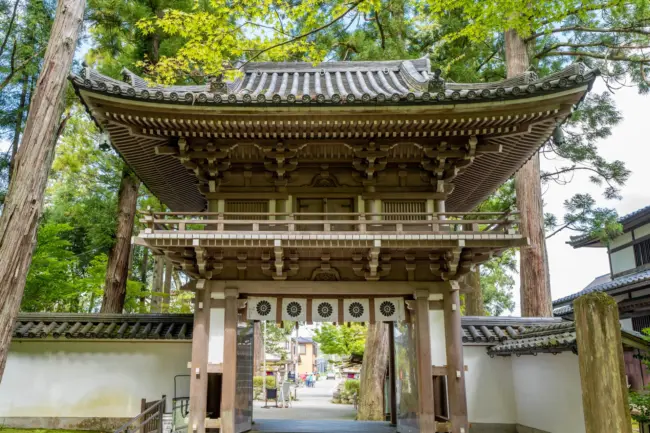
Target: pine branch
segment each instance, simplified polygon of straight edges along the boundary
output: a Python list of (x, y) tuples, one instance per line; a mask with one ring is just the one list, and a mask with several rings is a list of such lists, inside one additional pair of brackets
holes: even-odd
[(621, 55), (614, 55), (610, 56), (607, 54), (596, 53), (587, 51), (549, 51), (542, 54), (541, 53), (535, 56), (536, 58), (547, 57), (559, 56), (580, 57), (587, 57), (595, 59), (607, 60), (614, 61), (622, 61), (640, 64), (650, 64), (650, 59), (635, 59), (627, 56)]
[(12, 31), (17, 11), (17, 8), (20, 2), (20, 0), (16, 0), (14, 4), (14, 6), (9, 24), (4, 38), (2, 43), (0, 46), (0, 56), (3, 54)]
[(32, 61), (40, 55), (45, 51), (45, 47), (33, 53), (30, 57), (26, 59), (16, 67), (13, 66), (13, 60), (12, 63), (12, 67), (10, 72), (0, 84), (0, 92), (10, 83), (15, 74), (21, 71)]
[(611, 28), (599, 28), (580, 26), (565, 26), (544, 31), (533, 34), (526, 38), (524, 42), (529, 42), (540, 37), (555, 33), (560, 33), (572, 31), (586, 32), (591, 33), (616, 33), (631, 34), (650, 35), (650, 31), (635, 27)]
[[(613, 6), (621, 6), (620, 0), (611, 1), (613, 2), (598, 5), (594, 5), (587, 7), (582, 5), (578, 8), (568, 11), (562, 15), (566, 17), (580, 13), (596, 11), (600, 10), (604, 10)], [(544, 20), (537, 25), (542, 26), (547, 25), (552, 23), (554, 21), (548, 20)]]
[(546, 236), (545, 239), (548, 239), (554, 236), (563, 230), (569, 227), (570, 223), (567, 223), (565, 224), (556, 230), (552, 233)]
[(349, 13), (357, 8), (364, 0), (356, 0), (347, 10), (337, 17), (329, 22), (317, 28), (288, 40), (284, 41), (261, 50), (240, 66), (240, 70), (242, 68), (263, 54), (269, 51), (305, 38), (326, 29), (342, 19)]

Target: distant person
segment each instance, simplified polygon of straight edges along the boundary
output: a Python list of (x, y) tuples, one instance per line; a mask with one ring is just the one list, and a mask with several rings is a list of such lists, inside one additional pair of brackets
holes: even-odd
[(307, 386), (313, 388), (314, 386), (314, 377), (313, 373), (309, 373), (309, 375), (307, 379)]

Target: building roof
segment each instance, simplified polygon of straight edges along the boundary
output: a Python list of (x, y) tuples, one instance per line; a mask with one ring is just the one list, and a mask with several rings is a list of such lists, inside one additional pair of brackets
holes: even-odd
[[(650, 204), (648, 206), (641, 208), (618, 218), (618, 222), (623, 226), (623, 231), (625, 232), (639, 225), (650, 221)], [(604, 246), (599, 239), (589, 234), (576, 236), (571, 237), (568, 243), (575, 248), (587, 246)]]
[(529, 328), (543, 326), (559, 324), (563, 322), (561, 318), (538, 318), (504, 317), (471, 316), (462, 317), (461, 325), (463, 333), (462, 337), (463, 343), (468, 344), (492, 345), (518, 337)]
[(572, 301), (585, 294), (597, 291), (604, 292), (609, 292), (629, 285), (646, 282), (650, 282), (650, 270), (644, 270), (610, 279), (604, 278), (604, 276), (598, 277), (584, 289), (571, 295), (553, 301), (553, 306), (556, 307), (553, 312), (555, 316), (561, 316), (569, 314), (573, 312)]
[(197, 187), (195, 174), (189, 172), (176, 154), (178, 137), (215, 140), (233, 166), (263, 164), (268, 147), (282, 139), (298, 146), (297, 162), (316, 160), (326, 163), (353, 161), (356, 156), (349, 142), (356, 140), (388, 140), (395, 145), (388, 150), (388, 162), (420, 164), (426, 158), (424, 142), (431, 143), (431, 139), (480, 137), (476, 157), (467, 161), (454, 179), (453, 188), (446, 200), (448, 212), (470, 210), (507, 179), (544, 144), (556, 126), (570, 114), (571, 107), (582, 99), (598, 73), (579, 63), (541, 79), (529, 72), (508, 80), (490, 83), (446, 83), (431, 71), (428, 59), (370, 62), (282, 63), (249, 63), (242, 67), (242, 76), (231, 82), (215, 80), (204, 85), (166, 87), (150, 83), (126, 70), (127, 82), (121, 82), (88, 69), (71, 77), (74, 88), (92, 116), (110, 137), (112, 144), (150, 190), (173, 211), (203, 211), (206, 207), (205, 192)]
[(193, 328), (193, 315), (189, 314), (82, 314), (60, 313), (20, 313), (13, 330), (13, 339), (32, 339), (75, 340), (84, 339), (119, 340), (191, 340)]
[[(20, 313), (16, 321), (13, 333), (13, 340), (20, 341), (32, 340), (45, 341), (95, 340), (100, 341), (153, 341), (192, 341), (193, 315), (189, 314), (84, 314), (62, 313)], [(491, 317), (465, 317), (461, 318), (464, 345), (476, 345), (487, 346), (488, 354), (503, 356), (514, 354), (532, 354), (540, 352), (555, 353), (570, 350), (575, 351), (575, 322), (554, 318)], [(648, 343), (643, 335), (633, 331), (622, 330), (623, 344), (648, 351)], [(309, 338), (299, 337), (299, 342), (314, 342)], [(355, 356), (354, 360), (360, 363), (363, 357)]]
[(298, 343), (307, 344), (314, 344), (314, 342), (312, 338), (305, 337), (301, 337), (299, 336), (297, 340)]
[(439, 75), (439, 71), (432, 72), (428, 57), (414, 60), (324, 62), (316, 65), (308, 62), (250, 62), (240, 68), (241, 75), (231, 82), (216, 78), (201, 85), (179, 85), (165, 86), (150, 82), (127, 69), (123, 71), (125, 82), (113, 79), (88, 68), (71, 78), (75, 87), (147, 101), (187, 105), (205, 104), (241, 105), (246, 104), (275, 106), (285, 104), (311, 105), (322, 104), (357, 104), (386, 105), (418, 103), (436, 104), (448, 102), (473, 102), (488, 99), (524, 98), (539, 93), (551, 93), (582, 84), (592, 78), (597, 72), (580, 63), (576, 63), (561, 71), (540, 79), (534, 72), (527, 72), (516, 77), (488, 83), (461, 83), (445, 82)]

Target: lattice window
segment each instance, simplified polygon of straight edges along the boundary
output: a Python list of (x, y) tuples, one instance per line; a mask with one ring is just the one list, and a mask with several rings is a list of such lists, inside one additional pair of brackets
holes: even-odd
[(650, 238), (634, 245), (634, 250), (636, 262), (636, 266), (641, 266), (650, 263)]
[[(269, 200), (225, 200), (225, 213), (269, 213)], [(268, 219), (268, 216), (238, 215), (226, 215), (224, 219), (235, 220), (257, 220)]]
[(643, 332), (643, 329), (650, 328), (650, 315), (645, 315), (647, 316), (634, 317), (632, 318), (632, 322), (633, 330), (639, 332)]
[(396, 213), (396, 215), (386, 215), (382, 218), (385, 220), (425, 220), (425, 215), (415, 215), (414, 214), (426, 212), (426, 200), (382, 200), (383, 213)]

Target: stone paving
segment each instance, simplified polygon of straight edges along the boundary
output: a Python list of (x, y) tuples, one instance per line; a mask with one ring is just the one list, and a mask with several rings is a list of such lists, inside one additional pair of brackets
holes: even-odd
[(291, 408), (276, 408), (274, 402), (269, 402), (269, 408), (263, 408), (265, 402), (255, 402), (253, 415), (254, 423), (252, 432), (277, 433), (341, 433), (345, 432), (356, 433), (395, 433), (395, 429), (382, 422), (355, 422), (356, 411), (352, 405), (335, 404), (331, 403), (332, 394), (339, 381), (318, 381), (314, 388), (298, 388), (298, 401), (293, 401)]

